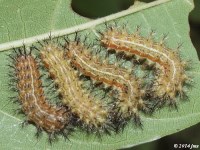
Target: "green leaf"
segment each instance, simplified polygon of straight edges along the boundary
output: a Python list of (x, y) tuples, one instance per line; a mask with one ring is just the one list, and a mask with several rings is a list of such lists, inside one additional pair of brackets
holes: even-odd
[[(45, 0), (41, 1), (19, 0), (8, 1), (4, 0), (0, 2), (0, 51), (1, 49), (0, 58), (0, 107), (0, 149), (46, 149), (75, 150), (80, 149), (87, 150), (92, 149), (97, 150), (120, 149), (118, 148), (128, 147), (155, 140), (167, 135), (177, 132), (200, 122), (200, 104), (199, 100), (200, 94), (200, 86), (197, 84), (200, 83), (200, 64), (195, 50), (191, 42), (189, 35), (188, 13), (193, 9), (193, 0), (161, 0), (146, 4), (141, 4), (119, 13), (95, 20), (86, 19), (78, 15), (71, 10), (69, 0), (61, 0), (51, 1)], [(61, 136), (52, 146), (48, 143), (46, 134), (37, 140), (34, 136), (36, 130), (34, 126), (30, 125), (22, 129), (19, 124), (24, 120), (24, 117), (13, 113), (19, 106), (9, 101), (9, 96), (13, 94), (8, 88), (9, 77), (7, 76), (8, 70), (6, 66), (9, 62), (6, 56), (10, 52), (9, 48), (21, 46), (23, 43), (28, 45), (43, 39), (48, 38), (50, 30), (52, 36), (55, 37), (60, 35), (71, 34), (78, 31), (85, 33), (90, 33), (91, 43), (95, 36), (94, 31), (98, 29), (104, 29), (104, 21), (116, 21), (122, 23), (127, 23), (128, 28), (133, 32), (137, 25), (141, 25), (143, 34), (147, 35), (151, 29), (156, 29), (156, 40), (160, 39), (163, 33), (169, 33), (168, 46), (175, 49), (179, 42), (184, 42), (180, 52), (182, 57), (187, 60), (192, 60), (192, 69), (186, 73), (192, 76), (194, 87), (188, 89), (189, 101), (184, 102), (180, 102), (178, 111), (166, 107), (154, 113), (153, 116), (142, 115), (143, 129), (137, 128), (130, 123), (125, 129), (123, 133), (109, 136), (105, 134), (101, 140), (93, 135), (88, 136), (84, 133), (80, 131), (74, 132), (69, 141), (65, 141)]]

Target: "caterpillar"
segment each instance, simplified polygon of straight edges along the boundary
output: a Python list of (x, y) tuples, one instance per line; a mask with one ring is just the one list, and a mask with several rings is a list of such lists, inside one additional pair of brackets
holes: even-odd
[(133, 118), (136, 124), (141, 124), (139, 114), (139, 110), (142, 110), (149, 111), (149, 108), (147, 107), (147, 103), (148, 102), (144, 101), (145, 96), (145, 92), (146, 91), (141, 88), (141, 81), (132, 74), (132, 69), (127, 70), (129, 69), (120, 68), (117, 64), (118, 63), (113, 64), (109, 64), (108, 59), (109, 58), (105, 58), (102, 62), (97, 55), (92, 55), (90, 52), (91, 50), (78, 40), (72, 41), (68, 41), (66, 38), (66, 42), (65, 46), (67, 59), (70, 60), (71, 64), (76, 68), (83, 74), (86, 76), (90, 77), (94, 82), (101, 82), (106, 86), (111, 86), (112, 88), (117, 90), (119, 94), (118, 98), (113, 103), (114, 107), (113, 108), (117, 114), (117, 120), (121, 121), (121, 126), (123, 126), (123, 122), (128, 119)]
[(82, 128), (86, 128), (87, 132), (91, 131), (96, 133), (100, 133), (105, 131), (106, 133), (110, 133), (108, 132), (113, 129), (110, 116), (111, 117), (109, 109), (104, 103), (100, 101), (95, 99), (86, 92), (84, 90), (81, 86), (83, 81), (80, 80), (78, 72), (71, 67), (69, 61), (65, 58), (64, 54), (64, 50), (60, 47), (52, 42), (46, 43), (41, 49), (41, 57), (43, 62), (48, 69), (49, 69), (50, 75), (55, 81), (59, 88), (60, 95), (62, 96), (62, 100), (63, 104), (67, 106), (77, 119), (77, 123), (81, 123), (80, 124)]
[(163, 40), (159, 43), (152, 40), (151, 36), (148, 38), (140, 36), (139, 30), (134, 34), (129, 34), (124, 27), (122, 30), (118, 27), (111, 26), (104, 32), (100, 32), (101, 35), (100, 40), (101, 45), (108, 50), (113, 49), (118, 53), (123, 51), (126, 55), (130, 57), (134, 55), (140, 58), (148, 60), (149, 63), (155, 63), (156, 73), (155, 81), (153, 83), (151, 91), (154, 95), (152, 99), (156, 98), (160, 104), (167, 103), (171, 105), (176, 107), (176, 99), (178, 96), (182, 99), (185, 94), (183, 89), (184, 83), (186, 83), (189, 79), (185, 72), (185, 69), (187, 65), (186, 61), (182, 61), (177, 51), (175, 51), (165, 46)]
[(47, 99), (44, 94), (44, 91), (42, 87), (41, 75), (40, 75), (38, 62), (32, 54), (32, 48), (28, 54), (25, 46), (22, 48), (14, 49), (14, 54), (11, 54), (10, 57), (13, 61), (12, 68), (14, 68), (14, 74), (11, 74), (12, 77), (15, 78), (16, 84), (14, 85), (17, 90), (18, 94), (18, 101), (21, 105), (21, 109), (27, 118), (25, 123), (32, 123), (37, 127), (37, 131), (36, 135), (39, 136), (40, 132), (43, 130), (47, 132), (49, 136), (50, 144), (54, 140), (57, 134), (62, 134), (66, 138), (67, 138), (69, 131), (67, 127), (70, 121), (70, 116), (66, 108), (61, 106), (57, 106), (49, 103)]

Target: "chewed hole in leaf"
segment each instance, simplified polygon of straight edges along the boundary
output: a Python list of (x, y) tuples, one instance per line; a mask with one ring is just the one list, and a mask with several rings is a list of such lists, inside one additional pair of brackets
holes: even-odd
[(93, 19), (102, 17), (115, 13), (120, 12), (120, 11), (128, 9), (132, 4), (133, 6), (134, 0), (108, 0), (110, 1), (104, 0), (99, 1), (97, 0), (84, 0), (86, 1), (78, 0), (72, 0), (72, 1), (71, 5), (73, 10), (80, 15), (86, 17)]

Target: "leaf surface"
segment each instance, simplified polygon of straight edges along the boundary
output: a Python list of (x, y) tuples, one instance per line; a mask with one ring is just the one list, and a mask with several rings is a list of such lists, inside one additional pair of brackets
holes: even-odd
[[(193, 0), (162, 0), (151, 3), (134, 6), (125, 11), (95, 20), (91, 20), (80, 16), (73, 12), (71, 9), (69, 0), (57, 0), (51, 1), (45, 0), (41, 1), (21, 0), (16, 0), (10, 1), (2, 0), (0, 3), (0, 43), (0, 72), (0, 133), (0, 149), (27, 149), (31, 150), (38, 149), (44, 149), (75, 150), (79, 149), (86, 150), (100, 150), (117, 149), (136, 145), (158, 139), (162, 137), (182, 130), (200, 122), (200, 104), (199, 100), (200, 94), (200, 65), (196, 52), (191, 42), (189, 35), (189, 30), (188, 17), (189, 13), (193, 8)], [(179, 42), (184, 42), (180, 52), (183, 59), (192, 60), (192, 69), (186, 73), (192, 76), (194, 87), (188, 89), (189, 101), (184, 102), (180, 102), (178, 111), (166, 107), (157, 111), (151, 116), (142, 115), (143, 129), (137, 128), (130, 123), (125, 129), (123, 133), (109, 136), (106, 135), (102, 137), (102, 140), (92, 135), (88, 136), (84, 133), (80, 131), (74, 132), (69, 141), (65, 141), (62, 137), (56, 142), (52, 146), (48, 143), (46, 134), (37, 140), (34, 136), (36, 130), (34, 126), (30, 125), (22, 129), (19, 124), (24, 120), (24, 117), (13, 113), (19, 106), (9, 101), (9, 96), (13, 94), (9, 89), (8, 85), (9, 79), (7, 75), (9, 62), (6, 55), (10, 53), (10, 47), (20, 46), (24, 43), (31, 44), (37, 41), (48, 37), (50, 30), (53, 36), (57, 36), (67, 34), (72, 34), (77, 31), (84, 31), (80, 34), (90, 33), (90, 37), (91, 43), (95, 36), (95, 31), (105, 28), (104, 21), (116, 21), (122, 23), (127, 23), (127, 27), (132, 32), (138, 24), (142, 26), (142, 34), (147, 35), (151, 29), (155, 29), (157, 34), (154, 40), (159, 40), (163, 33), (169, 33), (167, 45), (172, 48), (176, 48)]]

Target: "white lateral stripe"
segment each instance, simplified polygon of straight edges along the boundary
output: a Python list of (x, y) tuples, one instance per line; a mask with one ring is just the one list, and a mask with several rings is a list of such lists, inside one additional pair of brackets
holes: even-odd
[(120, 78), (125, 81), (125, 84), (127, 81), (130, 87), (131, 93), (131, 95), (130, 97), (129, 95), (129, 99), (131, 99), (131, 97), (132, 96), (134, 92), (133, 93), (133, 89), (129, 80), (124, 79), (121, 75), (115, 75), (114, 73), (114, 75), (111, 73), (98, 70), (97, 69), (92, 67), (88, 64), (81, 58), (80, 58), (74, 50), (72, 50), (75, 56), (84, 64), (91, 69), (97, 72), (98, 72), (112, 76), (114, 76)]
[(134, 45), (147, 49), (150, 51), (152, 51), (161, 55), (168, 59), (171, 63), (173, 67), (173, 75), (172, 80), (174, 80), (176, 72), (176, 69), (174, 61), (167, 56), (166, 54), (159, 51), (155, 49), (147, 47), (148, 46), (138, 43), (133, 42), (135, 41), (129, 41), (117, 39), (113, 37), (110, 38), (114, 41), (116, 41), (121, 42)]

